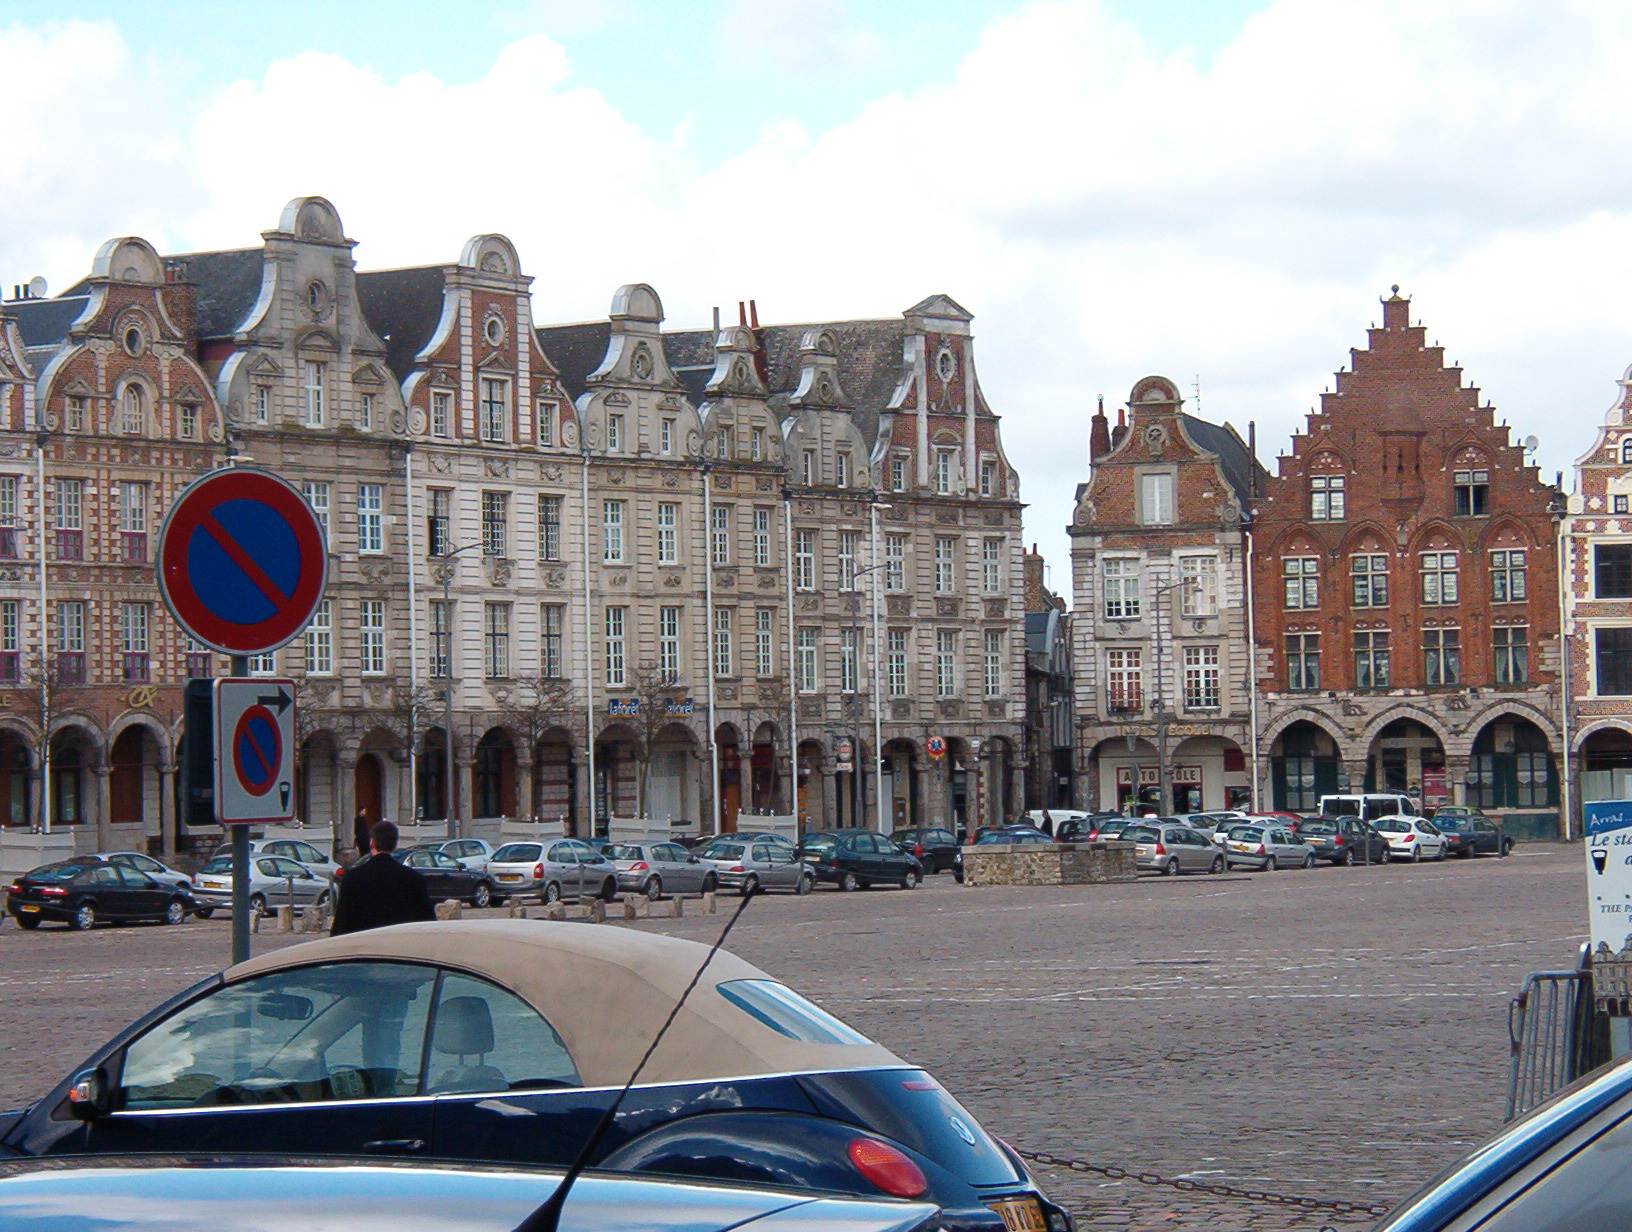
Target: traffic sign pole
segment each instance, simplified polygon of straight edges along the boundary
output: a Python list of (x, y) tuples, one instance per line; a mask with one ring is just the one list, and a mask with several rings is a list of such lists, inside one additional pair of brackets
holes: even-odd
[[(232, 960), (235, 965), (247, 961), (251, 955), (249, 904), (249, 833), (246, 825), (229, 826), (232, 848)], [(234, 677), (247, 677), (251, 666), (248, 655), (232, 655), (230, 673)]]

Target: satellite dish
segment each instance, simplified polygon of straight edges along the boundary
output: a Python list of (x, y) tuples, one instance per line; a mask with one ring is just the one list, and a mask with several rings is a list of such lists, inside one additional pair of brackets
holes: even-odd
[(28, 282), (28, 293), (31, 298), (42, 299), (48, 295), (48, 282), (43, 276), (35, 276)]
[(1523, 443), (1524, 449), (1528, 452), (1534, 452), (1539, 446), (1539, 438), (1533, 434), (1526, 437)]

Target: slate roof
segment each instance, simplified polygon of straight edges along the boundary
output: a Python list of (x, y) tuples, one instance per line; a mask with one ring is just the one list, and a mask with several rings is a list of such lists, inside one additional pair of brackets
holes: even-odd
[(559, 372), (563, 386), (574, 401), (586, 390), (588, 377), (600, 366), (605, 357), (611, 333), (610, 321), (596, 321), (540, 327), (535, 331), (540, 347)]
[(413, 371), (415, 358), (431, 338), (442, 316), (445, 275), (443, 266), (425, 266), (361, 273), (357, 275), (358, 296), (366, 321), (387, 347), (386, 363), (400, 383)]
[(88, 295), (75, 293), (71, 290), (55, 298), (8, 301), (3, 306), (5, 312), (16, 319), (25, 350), (32, 352), (40, 348), (58, 346), (67, 338), (70, 327), (84, 309), (88, 301)]
[(1201, 448), (1218, 455), (1226, 480), (1230, 485), (1244, 514), (1250, 512), (1252, 497), (1250, 478), (1257, 473), (1256, 492), (1262, 494), (1265, 490), (1268, 472), (1251, 454), (1239, 436), (1228, 424), (1220, 425), (1181, 413), (1184, 428), (1194, 443)]
[(1057, 612), (1052, 610), (1041, 612), (1029, 612), (1025, 614), (1025, 629), (1027, 654), (1046, 655), (1049, 650), (1049, 637), (1051, 621), (1056, 617)]
[(231, 337), (243, 323), (257, 301), (262, 283), (263, 249), (256, 248), (177, 254), (163, 258), (167, 266), (182, 266), (185, 280), (194, 284), (197, 290), (197, 328), (200, 339)]

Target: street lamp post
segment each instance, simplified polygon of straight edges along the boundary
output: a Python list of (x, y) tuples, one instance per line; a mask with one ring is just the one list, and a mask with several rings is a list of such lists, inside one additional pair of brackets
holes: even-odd
[[(1152, 587), (1153, 599), (1156, 671), (1155, 715), (1158, 758), (1158, 816), (1168, 816), (1172, 811), (1172, 786), (1167, 744), (1169, 715), (1165, 703), (1165, 680), (1162, 653), (1162, 600), (1168, 594), (1176, 590), (1181, 593), (1197, 585), (1192, 579), (1182, 579)], [(1135, 799), (1139, 793), (1135, 785)]]
[(454, 680), (452, 672), (453, 624), (451, 601), (451, 586), (455, 568), (454, 559), (462, 553), (483, 546), (478, 542), (456, 547), (450, 545), (440, 556), (443, 562), (442, 593), (444, 676), (444, 800), (450, 838), (462, 838), (457, 796), (453, 747), (453, 698)]
[[(853, 660), (851, 666), (852, 686), (850, 703), (851, 715), (850, 728), (853, 734), (855, 746), (852, 753), (852, 817), (858, 824), (864, 822), (864, 792), (862, 784), (860, 747), (862, 743), (860, 697), (861, 671), (860, 604), (860, 588), (857, 584), (861, 578), (882, 568), (881, 564), (873, 564), (853, 570), (852, 587), (857, 600), (850, 627)], [(880, 751), (877, 745), (878, 738), (879, 700), (877, 693), (877, 675), (878, 654), (875, 601), (873, 660), (874, 691), (875, 744), (872, 753), (875, 765), (879, 764)], [(880, 799), (876, 819), (882, 829), (882, 803)]]

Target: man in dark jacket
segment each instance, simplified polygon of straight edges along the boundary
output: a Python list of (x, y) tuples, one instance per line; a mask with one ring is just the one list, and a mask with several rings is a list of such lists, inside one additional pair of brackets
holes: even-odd
[(353, 825), (354, 843), (360, 860), (368, 857), (371, 838), (371, 826), (366, 808), (359, 810), (355, 816)]
[(401, 864), (391, 855), (398, 843), (398, 828), (388, 820), (373, 825), (370, 835), (372, 854), (351, 867), (340, 879), (338, 903), (330, 935), (338, 935), (401, 923), (433, 920), (435, 915), (423, 878), (415, 871)]

